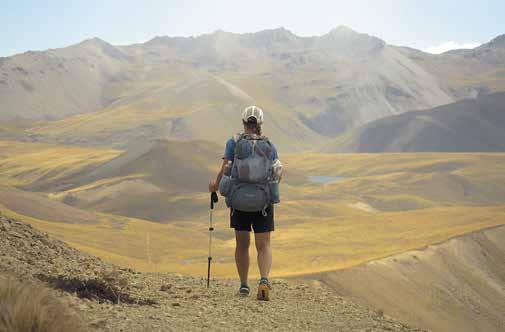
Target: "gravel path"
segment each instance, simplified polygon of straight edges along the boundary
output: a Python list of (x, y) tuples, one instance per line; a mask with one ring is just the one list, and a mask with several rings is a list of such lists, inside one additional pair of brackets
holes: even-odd
[(291, 285), (282, 280), (273, 280), (272, 300), (268, 302), (258, 302), (253, 294), (247, 298), (237, 297), (238, 283), (223, 281), (214, 281), (210, 289), (206, 289), (206, 281), (202, 279), (170, 275), (142, 275), (145, 291), (159, 303), (149, 306), (101, 304), (91, 301), (79, 301), (79, 308), (83, 314), (94, 320), (92, 326), (101, 330), (112, 331), (131, 331), (152, 330), (161, 331), (204, 330), (227, 331), (231, 330), (252, 331), (266, 330), (291, 331), (321, 330), (328, 331), (418, 331), (394, 320), (350, 302), (328, 290), (311, 288), (305, 285)]

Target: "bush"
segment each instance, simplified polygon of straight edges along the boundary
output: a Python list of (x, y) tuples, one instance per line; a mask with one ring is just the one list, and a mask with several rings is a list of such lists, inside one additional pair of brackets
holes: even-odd
[(83, 331), (81, 323), (78, 317), (52, 295), (47, 288), (39, 284), (30, 283), (26, 282), (22, 283), (11, 278), (4, 278), (0, 277), (0, 331), (19, 332), (59, 332), (70, 331), (74, 332)]

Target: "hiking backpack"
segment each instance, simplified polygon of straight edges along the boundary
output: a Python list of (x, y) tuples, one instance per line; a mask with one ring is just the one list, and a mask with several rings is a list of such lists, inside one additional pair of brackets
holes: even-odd
[(236, 140), (234, 160), (228, 185), (226, 196), (228, 205), (234, 210), (250, 212), (255, 212), (262, 211), (266, 216), (266, 208), (272, 203), (272, 199), (269, 182), (272, 178), (272, 167), (273, 163), (272, 156), (273, 146), (267, 137), (255, 135), (240, 134)]

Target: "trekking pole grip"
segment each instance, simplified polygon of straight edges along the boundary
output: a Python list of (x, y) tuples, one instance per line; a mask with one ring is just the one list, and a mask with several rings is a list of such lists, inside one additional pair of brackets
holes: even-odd
[(212, 209), (214, 209), (214, 203), (217, 203), (219, 199), (218, 200), (218, 196), (216, 192), (212, 192), (211, 194), (211, 198), (210, 207)]

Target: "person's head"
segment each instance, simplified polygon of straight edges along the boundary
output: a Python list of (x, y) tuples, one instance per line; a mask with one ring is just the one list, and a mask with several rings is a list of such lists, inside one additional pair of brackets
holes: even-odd
[(254, 133), (261, 136), (261, 127), (263, 123), (263, 113), (262, 109), (256, 106), (249, 106), (244, 109), (242, 116), (243, 126), (246, 133)]

